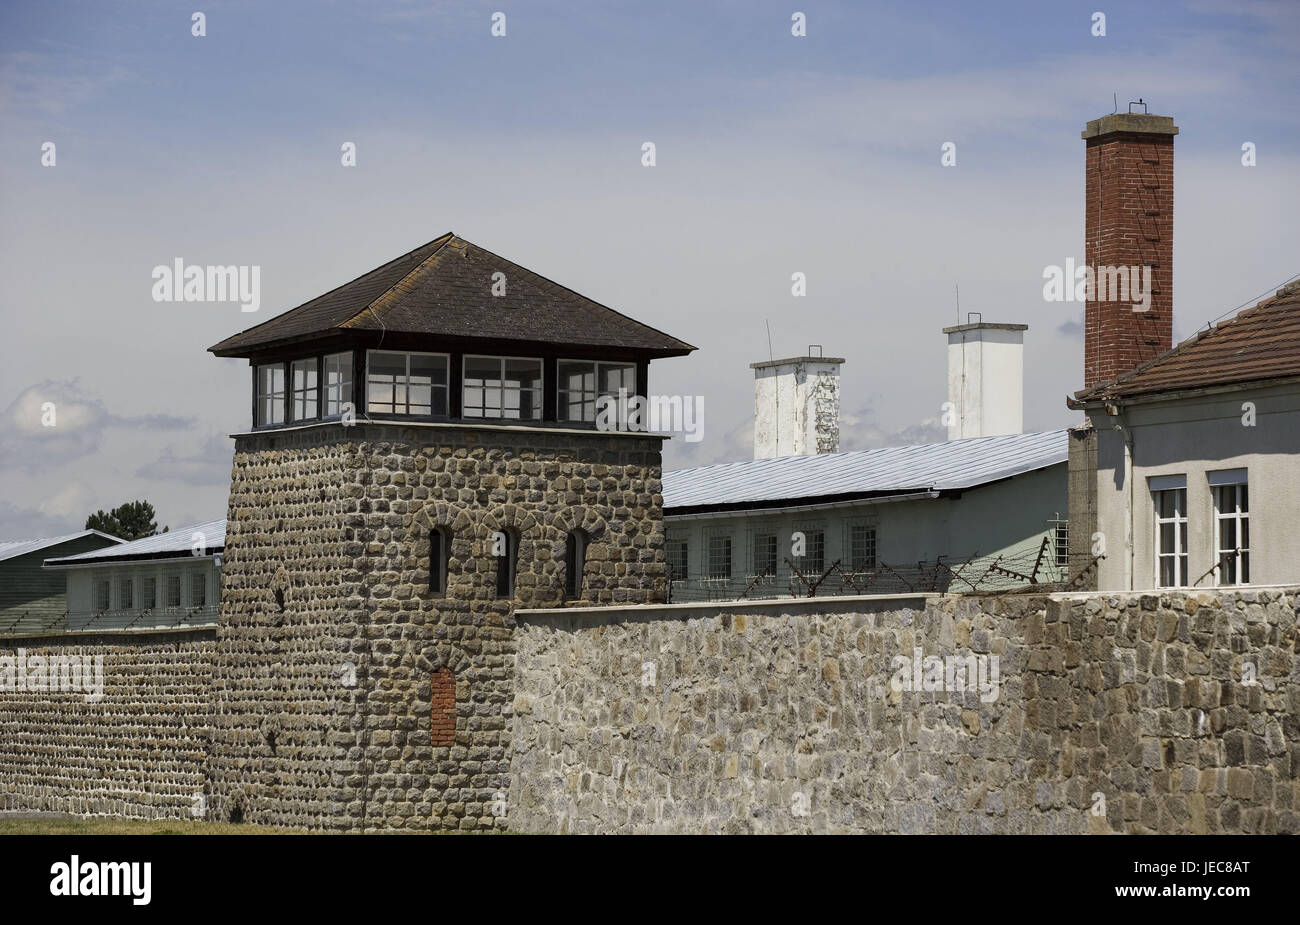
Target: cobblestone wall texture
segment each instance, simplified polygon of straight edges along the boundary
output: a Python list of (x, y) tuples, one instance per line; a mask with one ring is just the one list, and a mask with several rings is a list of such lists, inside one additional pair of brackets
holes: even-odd
[[(1300, 671), (1297, 667), (1296, 589), (1153, 594), (832, 600), (519, 614), (512, 785), (508, 799), (510, 828), (523, 832), (1300, 833)], [(918, 646), (925, 655), (999, 656), (998, 696), (988, 703), (976, 692), (895, 690), (893, 656), (912, 656)]]

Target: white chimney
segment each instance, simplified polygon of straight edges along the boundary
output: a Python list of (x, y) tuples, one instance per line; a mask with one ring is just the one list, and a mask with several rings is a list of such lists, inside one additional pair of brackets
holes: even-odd
[(1018, 434), (1023, 430), (1023, 333), (1029, 326), (1024, 324), (988, 323), (979, 321), (943, 328), (948, 337), (948, 398), (950, 405), (944, 409), (948, 416), (948, 440), (973, 437)]
[(750, 364), (755, 374), (754, 459), (839, 452), (839, 368), (845, 359), (811, 355), (815, 348), (819, 354), (822, 348), (811, 345), (806, 356)]

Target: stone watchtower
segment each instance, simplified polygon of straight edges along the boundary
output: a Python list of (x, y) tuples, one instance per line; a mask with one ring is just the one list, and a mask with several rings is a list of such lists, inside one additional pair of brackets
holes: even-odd
[(486, 828), (502, 824), (509, 777), (515, 607), (662, 602), (665, 594), (661, 484), (661, 436), (596, 429), (601, 395), (646, 394), (650, 359), (688, 354), (693, 348), (449, 233), (315, 299), (209, 348), (217, 356), (249, 359), (252, 427), (236, 437), (223, 569), (211, 754), (212, 810), (217, 818), (318, 828)]

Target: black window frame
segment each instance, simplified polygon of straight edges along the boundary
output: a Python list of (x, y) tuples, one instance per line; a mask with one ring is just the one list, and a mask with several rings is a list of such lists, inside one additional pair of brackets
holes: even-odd
[(586, 554), (589, 543), (589, 538), (586, 532), (580, 528), (569, 531), (566, 537), (565, 562), (565, 590), (566, 600), (581, 600), (584, 589)]

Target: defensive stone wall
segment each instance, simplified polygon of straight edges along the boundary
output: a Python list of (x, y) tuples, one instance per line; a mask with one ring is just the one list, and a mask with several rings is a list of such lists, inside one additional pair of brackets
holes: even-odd
[(1297, 668), (1296, 588), (1163, 594), (858, 598), (519, 612), (510, 827), (522, 832), (1300, 833), (1300, 672)]
[(54, 636), (0, 638), (0, 809), (161, 818), (199, 817), (206, 813), (207, 765), (210, 740), (215, 632), (211, 627), (168, 631), (59, 634)]

